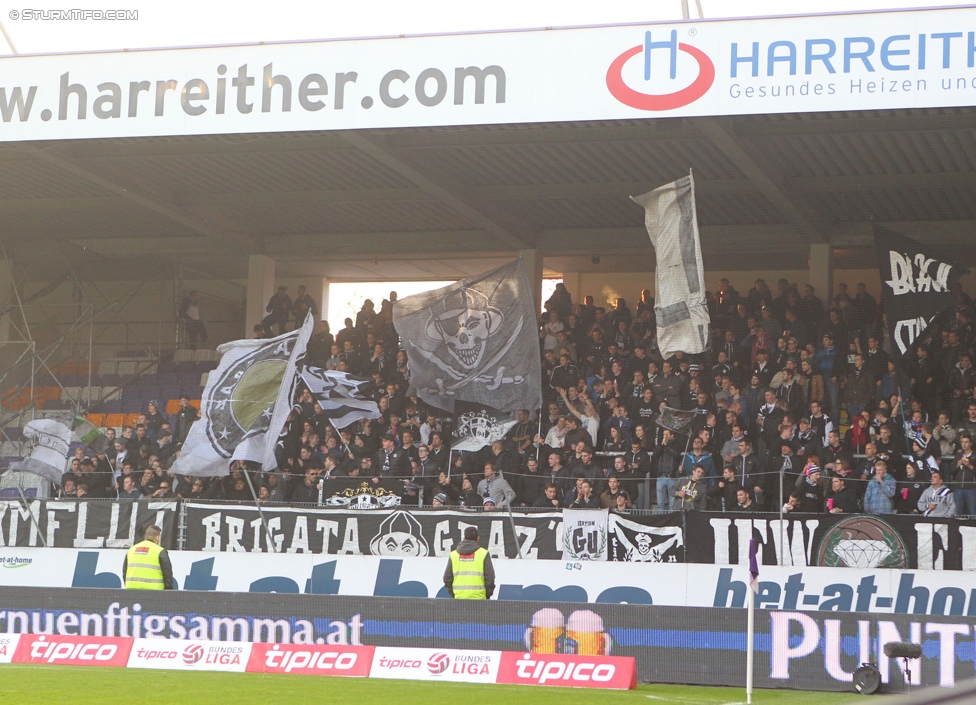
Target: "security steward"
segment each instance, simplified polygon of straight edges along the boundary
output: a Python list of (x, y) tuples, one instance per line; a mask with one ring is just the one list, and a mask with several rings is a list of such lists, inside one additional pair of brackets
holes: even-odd
[(128, 551), (122, 566), (126, 589), (157, 590), (170, 590), (174, 588), (172, 565), (166, 550), (160, 546), (161, 528), (151, 524), (146, 530), (144, 540), (134, 545)]
[(464, 538), (452, 552), (444, 576), (444, 583), (449, 594), (456, 599), (489, 599), (495, 590), (495, 575), (490, 556), (487, 550), (478, 544), (479, 537), (477, 528), (468, 526), (464, 532)]

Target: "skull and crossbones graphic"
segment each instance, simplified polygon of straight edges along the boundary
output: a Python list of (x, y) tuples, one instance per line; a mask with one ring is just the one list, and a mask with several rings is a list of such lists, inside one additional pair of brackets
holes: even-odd
[(492, 305), (484, 294), (462, 286), (429, 309), (429, 316), (425, 329), (426, 336), (439, 344), (433, 353), (418, 347), (420, 354), (438, 366), (454, 381), (446, 387), (443, 379), (434, 380), (437, 388), (426, 391), (441, 395), (454, 394), (455, 390), (474, 381), (489, 383), (489, 389), (496, 389), (502, 383), (520, 383), (525, 380), (519, 375), (512, 377), (504, 377), (504, 367), (499, 367), (495, 374), (487, 374), (488, 370), (499, 362), (516, 340), (525, 320), (520, 319), (508, 339), (485, 361), (490, 339), (501, 330), (504, 320), (502, 312)]

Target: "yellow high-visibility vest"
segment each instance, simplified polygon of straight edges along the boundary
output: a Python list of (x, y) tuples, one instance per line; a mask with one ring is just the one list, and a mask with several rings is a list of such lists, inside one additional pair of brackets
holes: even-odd
[(485, 560), (488, 554), (485, 548), (479, 547), (474, 554), (462, 555), (455, 550), (451, 554), (452, 569), (454, 578), (453, 583), (454, 595), (456, 599), (487, 599), (484, 572)]
[(160, 562), (160, 554), (164, 549), (153, 541), (145, 540), (132, 546), (127, 552), (126, 563), (125, 588), (129, 589), (164, 590), (164, 578)]

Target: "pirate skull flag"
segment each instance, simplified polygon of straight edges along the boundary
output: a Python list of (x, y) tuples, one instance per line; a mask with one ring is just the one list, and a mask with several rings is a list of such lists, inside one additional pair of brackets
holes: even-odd
[(412, 388), (428, 404), (453, 412), (456, 399), (485, 404), (507, 412), (523, 409), (538, 409), (541, 405), (540, 352), (536, 326), (537, 316), (527, 275), (522, 260), (518, 259), (469, 280), (399, 300), (394, 307), (394, 322), (409, 356)]
[(965, 270), (945, 262), (922, 250), (918, 242), (883, 228), (875, 226), (875, 236), (883, 293), (883, 302), (895, 357), (908, 355), (914, 348), (914, 343), (939, 315), (954, 305), (955, 298), (951, 290)]

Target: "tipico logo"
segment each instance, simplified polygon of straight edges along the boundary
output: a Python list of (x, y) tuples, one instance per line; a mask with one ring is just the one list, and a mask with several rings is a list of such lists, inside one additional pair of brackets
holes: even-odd
[[(651, 31), (645, 32), (644, 43), (626, 50), (613, 60), (608, 70), (606, 80), (609, 91), (620, 102), (633, 108), (648, 111), (666, 111), (680, 108), (701, 98), (712, 86), (715, 76), (714, 64), (704, 52), (691, 45), (678, 42), (676, 30), (671, 30), (669, 39), (653, 41)], [(690, 84), (683, 80), (685, 71), (679, 79), (679, 62), (683, 70), (691, 62), (679, 61), (679, 53), (690, 56), (697, 64), (698, 74)], [(636, 63), (631, 61), (639, 56), (643, 57), (643, 84), (641, 84)], [(671, 86), (686, 84), (683, 88), (673, 91), (664, 90)], [(651, 70), (660, 64), (665, 64), (665, 69)]]

